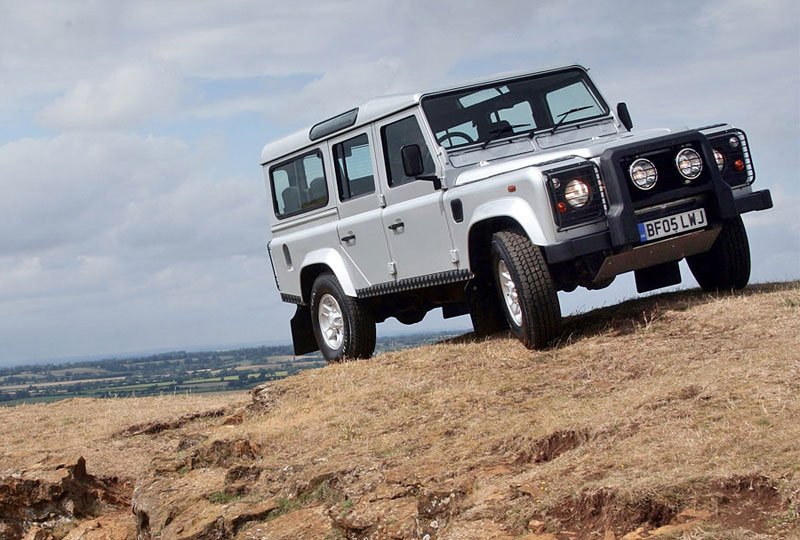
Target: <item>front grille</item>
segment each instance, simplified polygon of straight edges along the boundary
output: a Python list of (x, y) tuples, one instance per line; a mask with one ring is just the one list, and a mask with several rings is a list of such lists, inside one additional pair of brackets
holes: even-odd
[[(737, 130), (727, 130), (727, 131), (709, 136), (708, 138), (713, 149), (721, 152), (724, 158), (724, 164), (721, 174), (724, 181), (729, 185), (733, 187), (743, 186), (752, 184), (755, 179), (755, 171), (751, 160), (748, 143), (744, 132)], [(745, 167), (744, 171), (735, 171), (734, 166), (735, 160), (743, 160)], [(739, 142), (738, 148), (729, 144), (729, 140), (734, 136)]]
[(703, 207), (706, 197), (702, 196), (692, 197), (650, 207), (640, 209), (635, 211), (635, 214), (637, 222), (644, 222), (696, 209)]
[[(638, 209), (649, 201), (656, 198), (660, 195), (688, 187), (696, 187), (704, 185), (710, 182), (711, 177), (709, 166), (716, 167), (716, 163), (710, 165), (703, 157), (703, 169), (699, 177), (689, 182), (679, 173), (675, 160), (676, 156), (681, 149), (689, 147), (697, 151), (700, 155), (705, 156), (700, 141), (688, 141), (649, 151), (630, 154), (621, 158), (620, 163), (632, 201)], [(654, 187), (648, 190), (642, 190), (635, 186), (631, 180), (629, 170), (632, 163), (639, 158), (649, 159), (655, 166), (658, 173), (658, 178)]]
[[(599, 170), (593, 163), (589, 162), (550, 170), (544, 173), (550, 195), (552, 209), (555, 221), (559, 231), (596, 222), (605, 217), (608, 207), (604, 185), (601, 178)], [(565, 193), (568, 183), (576, 179), (583, 180), (589, 187), (589, 201), (581, 208), (573, 208), (566, 201)], [(559, 203), (565, 205), (566, 211), (559, 211)]]

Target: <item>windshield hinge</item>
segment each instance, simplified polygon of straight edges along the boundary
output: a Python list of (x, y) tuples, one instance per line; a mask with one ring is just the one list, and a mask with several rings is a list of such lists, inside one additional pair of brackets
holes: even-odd
[(452, 263), (457, 265), (460, 261), (459, 257), (459, 253), (457, 249), (452, 249), (454, 250), (450, 250), (450, 258)]
[(379, 207), (384, 208), (387, 206), (386, 199), (384, 194), (378, 194), (377, 196)]
[(396, 276), (397, 272), (397, 266), (396, 262), (392, 261), (388, 263), (388, 266), (389, 274), (393, 276)]

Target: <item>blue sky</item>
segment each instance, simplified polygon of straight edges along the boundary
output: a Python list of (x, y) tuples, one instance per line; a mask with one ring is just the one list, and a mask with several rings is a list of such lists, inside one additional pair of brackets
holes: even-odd
[[(722, 121), (744, 128), (750, 139), (760, 186), (772, 189), (775, 209), (745, 217), (751, 239), (754, 281), (800, 278), (800, 227), (795, 210), (800, 204), (800, 8), (791, 1), (613, 2), (332, 1), (321, 3), (255, 1), (17, 2), (0, 0), (0, 245), (0, 364), (19, 363), (35, 359), (288, 340), (291, 308), (280, 303), (265, 254), (268, 227), (263, 179), (258, 162), (262, 144), (378, 95), (417, 90), (509, 70), (528, 70), (576, 62), (587, 66), (609, 102), (627, 101), (637, 128), (696, 126)], [(623, 276), (609, 289), (598, 292), (578, 291), (562, 296), (563, 312), (586, 309), (636, 295), (631, 276)], [(379, 326), (379, 333), (469, 325), (468, 318), (445, 322), (432, 313), (421, 326), (405, 327), (392, 322)], [(696, 286), (687, 274), (683, 286)]]

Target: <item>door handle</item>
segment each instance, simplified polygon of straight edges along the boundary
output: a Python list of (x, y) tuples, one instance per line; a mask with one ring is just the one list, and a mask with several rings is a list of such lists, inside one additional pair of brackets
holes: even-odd
[(356, 238), (355, 234), (351, 233), (347, 235), (340, 238), (341, 241), (347, 243), (355, 241)]
[(389, 225), (388, 224), (388, 229), (395, 231), (399, 229), (404, 227), (404, 223), (405, 222), (399, 221)]

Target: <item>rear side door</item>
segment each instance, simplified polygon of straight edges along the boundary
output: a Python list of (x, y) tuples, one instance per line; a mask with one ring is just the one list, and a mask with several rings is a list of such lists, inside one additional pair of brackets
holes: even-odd
[(406, 177), (404, 173), (400, 151), (404, 145), (417, 144), (422, 151), (426, 174), (435, 174), (435, 163), (430, 152), (434, 142), (425, 139), (416, 111), (407, 111), (376, 123), (374, 135), (380, 142), (379, 154), (382, 158), (379, 167), (386, 204), (382, 214), (382, 223), (387, 239), (391, 258), (390, 265), (396, 272), (395, 278), (399, 280), (436, 274), (458, 269), (457, 258), (451, 253), (452, 245), (443, 203), (443, 191), (435, 188), (433, 182)]
[(339, 208), (339, 221), (337, 225), (339, 248), (345, 258), (359, 274), (353, 276), (354, 286), (358, 289), (394, 280), (387, 264), (390, 258), (388, 246), (381, 219), (380, 185), (377, 180), (375, 155), (370, 129), (366, 128), (329, 141), (336, 183), (336, 192)]

